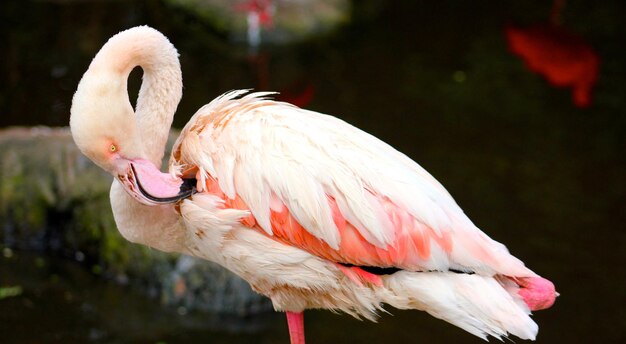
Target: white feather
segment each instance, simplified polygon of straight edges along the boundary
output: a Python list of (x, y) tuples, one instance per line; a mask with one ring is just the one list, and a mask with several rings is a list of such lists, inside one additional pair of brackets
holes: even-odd
[(449, 322), (473, 334), (486, 340), (488, 335), (498, 338), (506, 336), (507, 332), (524, 339), (534, 340), (538, 331), (538, 326), (529, 317), (530, 312), (528, 308), (516, 294), (516, 290), (509, 294), (498, 279), (487, 276), (436, 272), (414, 273), (405, 271), (396, 273), (385, 280), (385, 286), (393, 292), (394, 296), (384, 301), (397, 308), (404, 309), (418, 309), (423, 310), (436, 317)]
[[(289, 104), (263, 99), (271, 93), (245, 93), (248, 91), (232, 91), (217, 98), (197, 112), (183, 131), (181, 148), (183, 157), (193, 162), (216, 177), (220, 186), (230, 199), (238, 194), (251, 210), (258, 223), (268, 234), (272, 234), (270, 218), (270, 206), (272, 195), (285, 204), (294, 218), (309, 232), (336, 250), (340, 244), (340, 235), (334, 223), (327, 197), (333, 197), (342, 214), (368, 242), (383, 249), (394, 242), (396, 232), (372, 194), (389, 199), (399, 207), (405, 209), (419, 222), (433, 229), (436, 234), (450, 233), (452, 238), (459, 236), (463, 240), (453, 240), (454, 247), (448, 258), (435, 244), (431, 260), (413, 268), (446, 270), (450, 267), (481, 270), (486, 273), (533, 275), (521, 262), (507, 253), (503, 246), (488, 238), (468, 219), (449, 194), (433, 177), (416, 163), (387, 144), (337, 118), (298, 108)], [(187, 136), (193, 137), (194, 130), (201, 131), (203, 147), (195, 147), (195, 139), (186, 144)], [(491, 262), (485, 262), (475, 255), (477, 247), (494, 257)]]

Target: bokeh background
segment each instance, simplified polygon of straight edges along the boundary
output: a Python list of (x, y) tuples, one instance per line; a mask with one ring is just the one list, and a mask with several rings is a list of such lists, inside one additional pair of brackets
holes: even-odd
[[(280, 91), (279, 98), (309, 109), (335, 115), (375, 135), (412, 157), (442, 182), (473, 221), (538, 273), (554, 281), (561, 295), (553, 308), (533, 315), (540, 328), (537, 343), (626, 343), (626, 158), (626, 24), (626, 2), (618, 1), (423, 1), (271, 0), (265, 1), (173, 0), (151, 1), (8, 1), (0, 4), (0, 343), (286, 343), (289, 339), (283, 314), (274, 314), (266, 300), (252, 293), (246, 284), (213, 265), (128, 244), (117, 234), (108, 205), (107, 190), (111, 180), (77, 152), (65, 130), (43, 128), (67, 126), (72, 95), (91, 59), (109, 36), (134, 25), (151, 25), (167, 35), (180, 52), (185, 91), (173, 126), (180, 129), (198, 108), (225, 91), (240, 88)], [(424, 313), (389, 309), (376, 324), (322, 311), (308, 311), (305, 316), (308, 342), (480, 343), (480, 339)], [(140, 85), (141, 70), (135, 70), (128, 83), (133, 95)], [(257, 16), (260, 35), (252, 33), (247, 18)]]

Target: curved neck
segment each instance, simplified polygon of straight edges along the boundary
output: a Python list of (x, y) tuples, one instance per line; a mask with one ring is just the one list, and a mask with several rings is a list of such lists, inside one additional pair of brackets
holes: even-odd
[(186, 233), (182, 220), (171, 204), (158, 206), (149, 206), (141, 204), (134, 199), (126, 192), (118, 181), (114, 180), (111, 186), (110, 193), (110, 200), (115, 221), (119, 231), (123, 237), (132, 242), (146, 245), (165, 252), (180, 252), (185, 249)]
[(141, 67), (144, 72), (135, 110), (137, 129), (147, 158), (153, 162), (156, 166), (160, 166), (169, 134), (170, 127), (178, 104), (182, 96), (182, 75), (177, 51), (167, 38), (157, 31), (146, 26), (122, 32), (112, 37), (103, 47), (93, 60), (89, 68), (89, 72), (100, 73), (113, 73), (122, 78), (126, 99), (128, 95), (126, 86), (129, 74), (137, 66)]
[[(136, 27), (113, 36), (101, 49), (94, 59), (79, 86), (74, 102), (77, 125), (76, 134), (85, 134), (87, 143), (91, 138), (88, 126), (106, 124), (132, 138), (132, 145), (140, 147), (139, 151), (131, 151), (132, 147), (123, 147), (124, 153), (142, 155), (133, 157), (147, 158), (160, 167), (169, 134), (171, 123), (182, 94), (182, 76), (177, 51), (167, 38), (157, 31), (148, 27)], [(110, 199), (116, 223), (122, 235), (132, 241), (148, 245), (164, 251), (180, 251), (185, 235), (180, 218), (172, 205), (152, 206), (141, 205), (129, 195), (115, 179), (111, 189)], [(134, 113), (134, 119), (130, 119), (132, 108), (128, 97), (127, 82), (130, 73), (137, 65), (143, 69), (143, 78)], [(94, 120), (94, 116), (108, 116), (107, 121)], [(90, 120), (81, 121), (84, 116)], [(91, 111), (94, 106), (99, 111)]]

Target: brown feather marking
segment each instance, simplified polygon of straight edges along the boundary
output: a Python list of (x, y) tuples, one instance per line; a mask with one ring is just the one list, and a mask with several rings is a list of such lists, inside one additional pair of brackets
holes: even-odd
[(253, 98), (232, 99), (224, 100), (217, 104), (207, 113), (201, 113), (190, 126), (182, 131), (181, 135), (172, 150), (171, 158), (177, 163), (182, 166), (187, 165), (182, 159), (184, 155), (182, 151), (182, 142), (188, 134), (192, 132), (198, 135), (209, 125), (216, 129), (223, 129), (230, 124), (232, 119), (240, 115), (261, 107), (274, 105), (276, 102), (266, 99), (251, 97)]

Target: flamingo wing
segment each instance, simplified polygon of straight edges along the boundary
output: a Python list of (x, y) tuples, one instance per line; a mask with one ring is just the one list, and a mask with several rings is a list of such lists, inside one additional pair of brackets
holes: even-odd
[(348, 124), (340, 119), (264, 98), (269, 93), (252, 93), (233, 91), (219, 97), (199, 110), (184, 129), (173, 150), (173, 165), (180, 170), (196, 166), (201, 183), (214, 192), (221, 192), (227, 205), (251, 211), (251, 217), (244, 222), (263, 231), (276, 239), (338, 263), (407, 269), (413, 271), (454, 269), (489, 274), (502, 274), (510, 276), (535, 276), (518, 259), (509, 254), (504, 246), (490, 239), (469, 220), (443, 186), (414, 161), (377, 138)]

